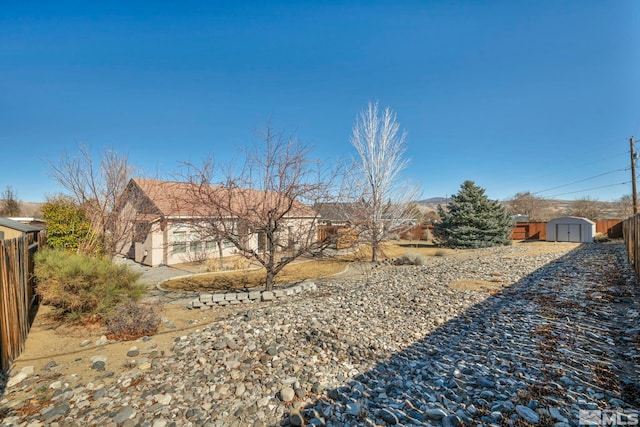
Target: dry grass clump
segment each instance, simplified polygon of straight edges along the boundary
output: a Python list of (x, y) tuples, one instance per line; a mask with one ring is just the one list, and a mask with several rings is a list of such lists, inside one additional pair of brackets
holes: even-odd
[(416, 265), (421, 266), (426, 265), (427, 259), (425, 255), (416, 252), (411, 251), (404, 253), (401, 257), (397, 258), (397, 263), (401, 265)]
[[(260, 268), (255, 270), (247, 270), (223, 272), (199, 275), (167, 281), (163, 285), (164, 289), (175, 290), (198, 291), (211, 291), (253, 288), (263, 286), (265, 279), (265, 270)], [(293, 283), (308, 279), (312, 279), (330, 276), (339, 273), (344, 270), (348, 263), (341, 260), (329, 259), (325, 260), (292, 263), (288, 265), (277, 275), (275, 284)]]
[(35, 272), (38, 284), (36, 290), (43, 303), (53, 307), (53, 316), (60, 319), (71, 320), (77, 320), (97, 316), (104, 319), (123, 299), (130, 298), (137, 299), (141, 297), (144, 291), (144, 287), (135, 283), (141, 275), (130, 270), (126, 266), (113, 264), (108, 257), (97, 257), (73, 253), (58, 249), (45, 249), (37, 253), (35, 260)]
[(156, 333), (160, 324), (160, 319), (153, 307), (137, 304), (133, 299), (128, 299), (114, 309), (114, 311), (106, 318), (107, 334), (108, 339), (117, 339), (132, 340), (145, 336), (152, 335)]

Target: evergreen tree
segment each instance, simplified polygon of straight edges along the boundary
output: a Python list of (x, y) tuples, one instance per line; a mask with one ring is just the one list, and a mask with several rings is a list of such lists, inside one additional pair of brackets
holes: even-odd
[(510, 235), (512, 230), (513, 220), (503, 205), (496, 201), (489, 200), (485, 195), (485, 189), (475, 185), (473, 181), (465, 181), (457, 195), (452, 196), (446, 210), (438, 206), (438, 211), (442, 221), (435, 225), (434, 234), (445, 246), (453, 248), (477, 248), (511, 244)]

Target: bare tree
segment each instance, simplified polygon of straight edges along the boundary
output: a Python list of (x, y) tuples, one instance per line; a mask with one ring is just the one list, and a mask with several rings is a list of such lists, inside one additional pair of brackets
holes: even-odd
[(418, 188), (400, 180), (400, 174), (408, 164), (408, 160), (404, 156), (406, 149), (405, 144), (406, 132), (399, 133), (399, 124), (396, 119), (396, 114), (388, 107), (380, 111), (377, 103), (370, 102), (365, 110), (359, 114), (353, 127), (351, 143), (359, 154), (347, 182), (348, 186), (354, 190), (351, 217), (352, 224), (359, 229), (359, 233), (371, 246), (373, 262), (378, 259), (379, 245), (387, 236), (389, 231), (398, 229), (415, 220), (408, 214), (412, 206), (410, 202), (418, 195)]
[(71, 156), (66, 152), (58, 162), (50, 161), (53, 178), (69, 192), (71, 197), (81, 206), (91, 223), (91, 235), (80, 250), (85, 251), (99, 250), (111, 255), (118, 253), (126, 241), (130, 239), (133, 223), (130, 218), (124, 218), (121, 211), (127, 197), (125, 190), (133, 172), (133, 168), (130, 164), (127, 155), (120, 155), (111, 149), (105, 149), (99, 162), (95, 162), (86, 146), (79, 146), (79, 156)]
[(532, 195), (529, 191), (517, 193), (508, 201), (508, 208), (510, 213), (515, 215), (519, 214), (528, 216), (531, 221), (548, 221), (554, 217), (554, 213), (550, 201), (546, 199)]
[(600, 202), (587, 196), (579, 199), (574, 200), (571, 204), (570, 209), (571, 215), (581, 217), (587, 218), (593, 221), (596, 221), (602, 217), (603, 213), (603, 208)]
[(224, 173), (222, 181), (215, 185), (214, 175), (216, 171), (212, 162), (207, 160), (201, 168), (187, 163), (187, 179), (191, 184), (192, 192), (186, 196), (182, 203), (191, 204), (189, 210), (196, 213), (199, 219), (193, 225), (203, 239), (225, 240), (232, 243), (242, 256), (258, 262), (266, 271), (265, 284), (267, 289), (272, 289), (275, 277), (288, 264), (306, 254), (314, 254), (326, 248), (331, 242), (318, 240), (316, 227), (318, 215), (310, 206), (329, 200), (332, 180), (320, 171), (319, 164), (309, 159), (309, 150), (300, 144), (296, 138), (276, 131), (269, 124), (261, 136), (262, 143), (245, 152), (245, 159), (242, 169), (236, 173), (232, 171)]
[(633, 203), (632, 196), (627, 194), (622, 196), (617, 203), (618, 211), (618, 215), (622, 218), (627, 218), (633, 215)]
[(3, 200), (2, 201), (2, 208), (0, 212), (5, 216), (12, 217), (16, 217), (20, 215), (20, 208), (16, 193), (11, 186), (7, 186), (5, 190), (3, 191), (1, 196)]

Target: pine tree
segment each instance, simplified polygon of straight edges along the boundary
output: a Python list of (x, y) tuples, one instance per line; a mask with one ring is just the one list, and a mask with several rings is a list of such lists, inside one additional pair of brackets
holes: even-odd
[(477, 248), (511, 244), (510, 238), (513, 222), (505, 207), (496, 201), (489, 200), (485, 195), (485, 189), (475, 185), (473, 181), (465, 181), (457, 195), (452, 196), (446, 210), (438, 206), (438, 211), (442, 221), (434, 226), (434, 235), (441, 241), (444, 246), (454, 248)]

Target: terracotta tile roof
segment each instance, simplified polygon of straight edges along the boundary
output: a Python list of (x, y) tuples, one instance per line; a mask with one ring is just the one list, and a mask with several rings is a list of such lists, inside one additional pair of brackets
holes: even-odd
[[(258, 212), (285, 200), (276, 193), (266, 193), (262, 191), (235, 188), (230, 190), (224, 187), (208, 186), (200, 187), (196, 184), (186, 182), (168, 181), (137, 178), (130, 180), (141, 190), (157, 209), (158, 213), (166, 217), (197, 217), (213, 215), (217, 206), (209, 200), (228, 198), (228, 202), (220, 204), (230, 208), (218, 213), (224, 216), (235, 216), (239, 213)], [(294, 200), (294, 206), (287, 216), (292, 217), (315, 217), (316, 213), (312, 208)]]

